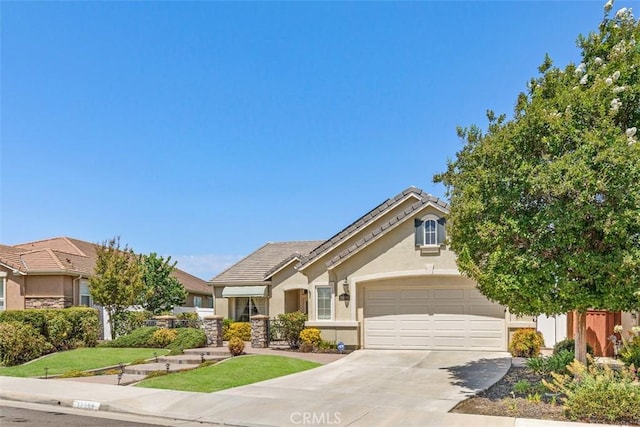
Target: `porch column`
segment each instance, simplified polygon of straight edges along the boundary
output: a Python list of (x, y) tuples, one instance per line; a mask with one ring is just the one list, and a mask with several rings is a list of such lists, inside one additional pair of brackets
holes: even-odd
[(258, 315), (250, 317), (251, 325), (251, 346), (254, 348), (265, 348), (269, 347), (269, 336), (268, 327), (269, 317), (265, 315)]
[(212, 315), (210, 316), (205, 316), (203, 319), (203, 323), (205, 332), (207, 339), (207, 346), (214, 347), (223, 347), (223, 316)]

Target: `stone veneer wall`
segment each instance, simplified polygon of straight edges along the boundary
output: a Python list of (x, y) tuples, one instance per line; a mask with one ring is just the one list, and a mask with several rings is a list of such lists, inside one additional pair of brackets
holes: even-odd
[(223, 347), (223, 316), (207, 316), (203, 318), (203, 324), (205, 332), (207, 339), (207, 346), (216, 347)]
[(53, 308), (60, 309), (70, 307), (72, 306), (72, 298), (62, 297), (25, 297), (25, 309), (44, 309)]
[(175, 323), (175, 320), (177, 320), (177, 317), (169, 315), (165, 315), (161, 316), (154, 316), (153, 319), (156, 320), (156, 326), (160, 328), (173, 328)]
[(251, 317), (251, 346), (254, 348), (267, 348), (269, 345), (269, 336), (268, 329), (269, 317), (264, 315), (257, 315)]

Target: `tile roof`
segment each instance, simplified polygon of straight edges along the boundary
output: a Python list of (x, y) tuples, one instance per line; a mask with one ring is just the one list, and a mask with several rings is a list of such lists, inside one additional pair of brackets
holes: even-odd
[(416, 198), (416, 202), (401, 213), (375, 228), (361, 239), (342, 252), (336, 257), (329, 261), (328, 266), (334, 264), (339, 261), (339, 258), (344, 258), (371, 240), (377, 237), (398, 223), (408, 215), (412, 214), (416, 210), (428, 204), (433, 204), (448, 212), (450, 207), (446, 202), (436, 197), (429, 194), (418, 188), (411, 186), (392, 198), (386, 200), (326, 241), (310, 252), (308, 256), (302, 259), (299, 267), (303, 268), (311, 263), (373, 222), (379, 217), (393, 208), (403, 201), (412, 196)]
[(23, 251), (17, 248), (10, 246), (0, 244), (0, 263), (18, 271), (24, 272), (25, 266), (22, 261), (20, 255)]
[(281, 267), (294, 257), (309, 253), (314, 248), (323, 243), (323, 241), (296, 241), (292, 242), (269, 242), (227, 269), (211, 279), (209, 283), (218, 284), (233, 282), (262, 282), (267, 275)]
[[(38, 241), (25, 243), (12, 246), (0, 245), (0, 262), (25, 274), (32, 273), (56, 273), (81, 274), (87, 276), (92, 276), (97, 256), (96, 249), (97, 245), (89, 242), (65, 237), (59, 237)], [(174, 275), (183, 285), (188, 292), (210, 294), (211, 289), (205, 281), (176, 268)]]
[(208, 285), (206, 281), (190, 274), (184, 271), (177, 269), (175, 269), (173, 275), (177, 278), (187, 291), (198, 294), (198, 293), (203, 294), (212, 295), (212, 288)]

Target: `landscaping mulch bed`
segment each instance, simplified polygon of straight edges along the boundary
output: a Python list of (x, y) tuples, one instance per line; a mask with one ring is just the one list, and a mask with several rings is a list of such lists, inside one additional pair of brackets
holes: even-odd
[[(476, 397), (469, 398), (456, 406), (451, 412), (473, 414), (509, 417), (561, 421), (595, 422), (588, 420), (571, 420), (564, 415), (561, 399), (554, 399), (541, 388), (532, 390), (526, 393), (515, 393), (514, 388), (519, 381), (524, 380), (535, 386), (540, 383), (543, 377), (533, 373), (523, 366), (512, 366), (505, 377), (487, 390), (479, 393)], [(610, 422), (607, 424), (634, 425), (640, 425), (640, 421), (634, 424)], [(539, 393), (540, 399), (530, 397), (537, 392)]]
[(542, 377), (533, 373), (524, 367), (512, 366), (506, 376), (487, 390), (480, 393), (476, 396), (462, 402), (455, 407), (451, 412), (485, 415), (540, 419), (560, 421), (570, 421), (564, 414), (561, 402), (553, 402), (550, 397), (540, 393), (540, 401), (526, 396), (534, 395), (535, 391), (523, 394), (514, 393), (514, 386), (521, 380), (525, 380), (534, 385), (540, 383)]

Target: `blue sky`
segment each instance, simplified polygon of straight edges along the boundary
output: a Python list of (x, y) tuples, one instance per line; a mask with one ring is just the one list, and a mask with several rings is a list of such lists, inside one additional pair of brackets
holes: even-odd
[[(327, 239), (387, 198), (412, 185), (443, 198), (444, 188), (431, 182), (461, 147), (455, 126), (486, 125), (486, 109), (510, 115), (515, 100), (548, 52), (559, 67), (579, 60), (576, 36), (595, 30), (602, 17), (604, 2), (259, 2), (1, 2), (1, 59), (0, 242), (6, 245), (64, 235), (97, 243), (117, 234), (137, 252), (172, 255), (182, 269), (206, 279), (268, 241)], [(618, 2), (613, 8), (635, 6), (637, 2)]]

